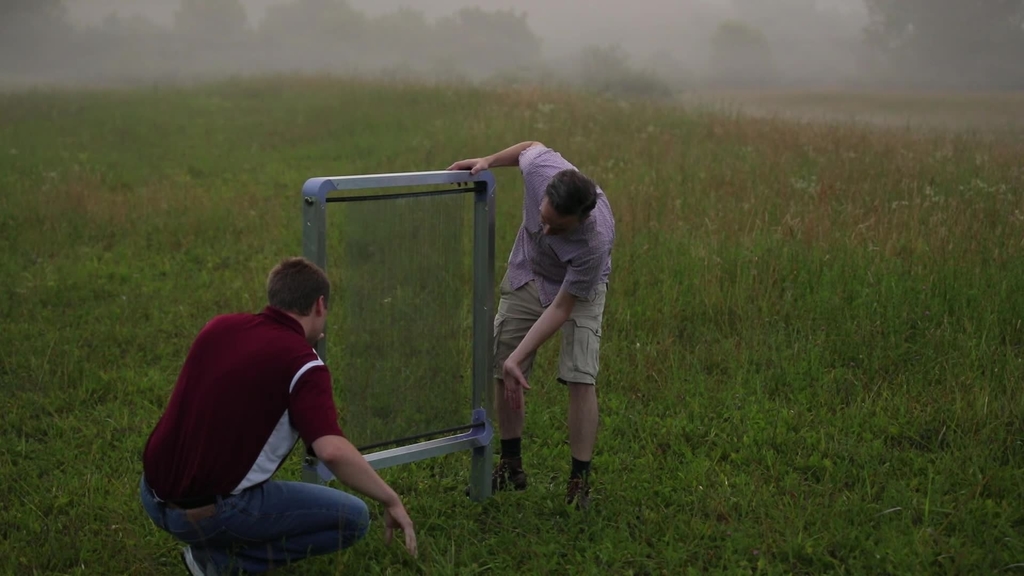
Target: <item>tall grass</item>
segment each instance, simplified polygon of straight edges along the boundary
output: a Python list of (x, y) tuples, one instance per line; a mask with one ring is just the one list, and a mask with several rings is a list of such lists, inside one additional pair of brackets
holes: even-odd
[[(1009, 572), (1024, 563), (1022, 499), (1024, 276), (1020, 267), (1024, 234), (1024, 142), (1021, 138), (753, 118), (523, 89), (504, 92), (286, 78), (177, 89), (4, 95), (0, 100), (0, 399), (0, 573), (179, 573), (176, 544), (149, 524), (137, 500), (141, 447), (162, 409), (194, 333), (215, 313), (261, 309), (266, 272), (283, 256), (301, 253), (301, 183), (310, 176), (440, 169), (463, 157), (486, 154), (527, 138), (553, 145), (601, 184), (619, 223), (598, 385), (602, 421), (594, 465), (595, 509), (581, 516), (560, 504), (569, 463), (565, 391), (555, 380), (557, 344), (544, 346), (528, 397), (524, 455), (531, 489), (475, 505), (463, 496), (469, 459), (462, 453), (382, 472), (403, 496), (419, 529), (421, 558), (383, 546), (379, 527), (355, 549), (292, 567), (291, 573), (943, 573)], [(498, 279), (521, 216), (521, 177), (509, 169), (498, 173)], [(395, 336), (367, 313), (368, 335)], [(296, 454), (281, 475), (298, 479)], [(343, 427), (356, 417), (343, 406)], [(427, 273), (410, 279), (441, 284)]]

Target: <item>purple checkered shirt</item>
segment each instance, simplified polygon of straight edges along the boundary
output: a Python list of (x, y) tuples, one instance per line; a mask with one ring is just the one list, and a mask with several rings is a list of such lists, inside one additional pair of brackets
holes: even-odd
[(550, 306), (561, 287), (577, 297), (591, 298), (599, 285), (608, 281), (611, 270), (611, 254), (615, 233), (615, 224), (611, 208), (603, 191), (598, 187), (598, 198), (596, 206), (583, 224), (569, 233), (551, 236), (543, 235), (540, 217), (540, 205), (547, 185), (554, 175), (563, 169), (577, 169), (551, 148), (535, 145), (520, 153), (519, 164), (524, 180), (523, 222), (518, 232), (508, 262), (508, 280), (513, 291), (533, 280), (536, 282), (542, 306)]

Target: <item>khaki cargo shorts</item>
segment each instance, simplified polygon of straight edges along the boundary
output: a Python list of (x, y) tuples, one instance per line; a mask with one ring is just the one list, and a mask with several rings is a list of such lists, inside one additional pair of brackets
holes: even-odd
[[(561, 328), (561, 345), (558, 369), (558, 380), (563, 383), (596, 384), (599, 368), (599, 352), (602, 333), (602, 324), (607, 284), (602, 283), (592, 299), (578, 298), (570, 317)], [(504, 363), (544, 312), (535, 283), (531, 281), (517, 290), (511, 291), (507, 276), (502, 281), (500, 289), (500, 300), (494, 322), (494, 379), (502, 380)], [(536, 354), (527, 358), (520, 367), (528, 380)]]

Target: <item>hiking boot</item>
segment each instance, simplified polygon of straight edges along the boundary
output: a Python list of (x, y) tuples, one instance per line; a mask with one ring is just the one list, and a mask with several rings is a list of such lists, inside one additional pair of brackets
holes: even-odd
[(522, 466), (522, 462), (521, 458), (509, 459), (502, 458), (492, 472), (492, 492), (511, 489), (516, 490), (525, 490), (527, 486), (527, 476)]
[(565, 501), (566, 505), (571, 505), (575, 503), (577, 509), (584, 510), (590, 507), (590, 486), (584, 478), (570, 478), (567, 485)]
[[(525, 490), (527, 486), (527, 476), (522, 467), (522, 462), (520, 457), (513, 459), (501, 459), (492, 472), (492, 494), (496, 493), (500, 490)], [(468, 485), (465, 489), (465, 493), (467, 497), (471, 494)]]

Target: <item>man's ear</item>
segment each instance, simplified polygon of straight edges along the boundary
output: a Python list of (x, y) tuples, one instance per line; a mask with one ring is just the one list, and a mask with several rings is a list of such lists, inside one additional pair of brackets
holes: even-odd
[(326, 308), (325, 297), (322, 295), (317, 299), (315, 308), (317, 315), (321, 316), (326, 313)]

